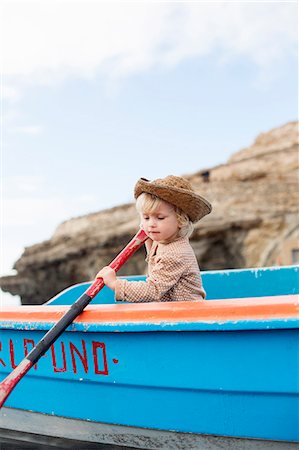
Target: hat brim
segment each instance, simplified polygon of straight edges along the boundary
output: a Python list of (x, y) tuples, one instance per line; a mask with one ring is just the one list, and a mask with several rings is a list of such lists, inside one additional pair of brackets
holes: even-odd
[(154, 195), (169, 203), (173, 204), (179, 208), (189, 216), (190, 220), (194, 223), (198, 221), (211, 212), (212, 208), (211, 204), (204, 198), (194, 192), (184, 189), (160, 185), (154, 182), (152, 182), (144, 178), (138, 180), (135, 186), (134, 193), (136, 200), (142, 193), (146, 193)]

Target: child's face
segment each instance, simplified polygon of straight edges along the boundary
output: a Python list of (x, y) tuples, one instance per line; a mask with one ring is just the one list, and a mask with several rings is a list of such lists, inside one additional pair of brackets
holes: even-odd
[(141, 213), (141, 221), (142, 227), (148, 236), (154, 241), (161, 242), (166, 241), (170, 241), (176, 238), (179, 230), (179, 226), (176, 213), (172, 205), (164, 201), (163, 200), (155, 212), (149, 214)]

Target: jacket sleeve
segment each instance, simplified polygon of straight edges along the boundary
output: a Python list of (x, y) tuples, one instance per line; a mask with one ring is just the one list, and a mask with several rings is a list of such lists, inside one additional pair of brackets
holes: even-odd
[(173, 256), (166, 255), (166, 257), (163, 255), (158, 258), (156, 263), (146, 281), (139, 281), (133, 282), (118, 278), (116, 282), (115, 294), (115, 298), (117, 301), (138, 302), (150, 302), (155, 301), (159, 302), (165, 293), (169, 291), (180, 279), (186, 269), (186, 266), (182, 258), (177, 258)]

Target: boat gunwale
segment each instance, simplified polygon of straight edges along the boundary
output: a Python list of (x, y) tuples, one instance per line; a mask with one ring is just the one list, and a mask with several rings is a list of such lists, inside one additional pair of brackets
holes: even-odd
[[(174, 331), (254, 329), (299, 328), (299, 294), (264, 297), (256, 297), (244, 299), (216, 300), (194, 302), (134, 303), (126, 303), (95, 305), (88, 305), (83, 313), (74, 320), (73, 324), (68, 327), (67, 331)], [(4, 329), (47, 330), (60, 319), (70, 306), (34, 306), (30, 305), (7, 309), (0, 311), (0, 328)]]

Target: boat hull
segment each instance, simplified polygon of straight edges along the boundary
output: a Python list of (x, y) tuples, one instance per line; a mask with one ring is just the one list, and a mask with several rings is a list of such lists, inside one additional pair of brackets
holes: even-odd
[(4, 407), (0, 413), (0, 442), (2, 437), (12, 439), (16, 442), (30, 442), (34, 444), (60, 446), (64, 448), (66, 444), (73, 443), (74, 447), (80, 445), (83, 449), (94, 448), (94, 443), (100, 443), (106, 445), (111, 445), (115, 448), (120, 449), (126, 447), (137, 449), (156, 450), (221, 450), (225, 449), (236, 450), (294, 450), (298, 448), (298, 444), (294, 442), (259, 440), (261, 439), (245, 439), (187, 433), (181, 433), (170, 431), (155, 430), (76, 420), (9, 408)]
[[(195, 331), (176, 331), (176, 327), (171, 331), (117, 332), (117, 326), (115, 332), (80, 331), (69, 331), (64, 334), (13, 391), (6, 404), (10, 407), (64, 417), (131, 426), (226, 436), (299, 441), (298, 352), (299, 329)], [(11, 330), (1, 330), (2, 363), (8, 372), (43, 335), (43, 331)]]
[[(214, 443), (235, 439), (239, 442), (262, 442), (265, 448), (271, 442), (290, 443), (299, 442), (299, 333), (298, 268), (289, 269), (233, 271), (211, 274), (210, 286), (213, 278), (220, 291), (216, 300), (211, 299), (201, 302), (180, 302), (137, 304), (114, 304), (105, 290), (102, 294), (103, 304), (90, 305), (60, 337), (14, 389), (0, 415), (0, 428), (13, 431), (22, 420), (13, 422), (14, 414), (32, 415), (32, 426), (42, 418), (50, 423), (40, 428), (45, 434), (51, 423), (69, 423), (72, 430), (72, 439), (81, 439), (78, 425), (94, 429), (89, 436), (98, 436), (98, 442), (104, 442), (101, 429), (119, 427), (130, 435), (148, 432), (165, 436), (184, 436), (184, 441), (194, 435), (201, 444), (206, 439), (214, 439)], [(86, 284), (68, 289), (47, 305), (36, 307), (25, 306), (0, 312), (0, 379), (4, 379), (42, 338), (47, 331), (61, 318), (69, 308), (60, 304), (75, 301), (79, 291), (86, 288)], [(229, 280), (234, 280), (232, 292), (241, 294), (242, 283), (246, 280), (245, 291), (252, 283), (252, 290), (259, 296), (224, 299), (220, 297), (223, 286), (229, 286)], [(276, 288), (283, 294), (266, 296), (269, 277), (278, 283)], [(241, 282), (237, 290), (234, 286), (239, 278)], [(182, 448), (206, 448), (188, 445)]]

